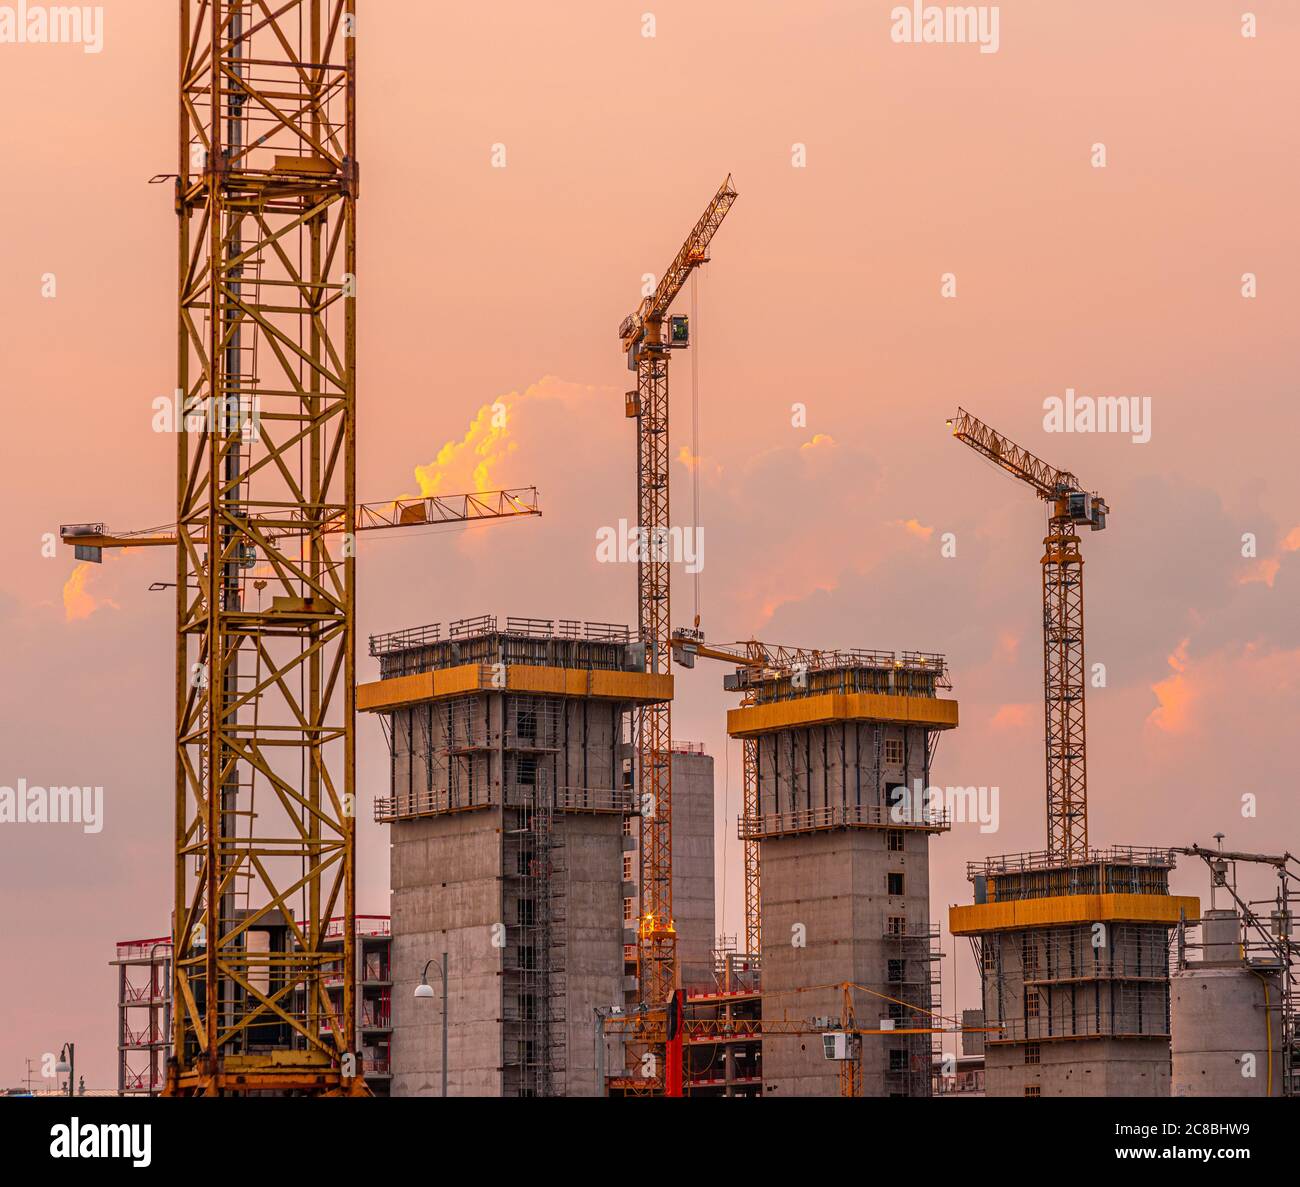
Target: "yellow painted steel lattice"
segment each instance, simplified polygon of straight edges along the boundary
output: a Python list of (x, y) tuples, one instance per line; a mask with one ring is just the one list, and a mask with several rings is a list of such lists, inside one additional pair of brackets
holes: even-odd
[[(178, 388), (200, 427), (183, 426), (178, 441), (174, 1034), (167, 1089), (170, 1095), (365, 1093), (354, 1036), (354, 808), (355, 562), (349, 534), (327, 539), (331, 525), (355, 522), (355, 309), (357, 164), (355, 140), (355, 0), (180, 0), (181, 114), (176, 206), (179, 219)], [(342, 922), (342, 950), (324, 943), (331, 917)], [(331, 974), (342, 981), (337, 999), (326, 985)]]

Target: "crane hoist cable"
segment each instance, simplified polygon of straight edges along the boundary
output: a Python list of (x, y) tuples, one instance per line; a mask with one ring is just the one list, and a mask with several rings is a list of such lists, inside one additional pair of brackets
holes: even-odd
[(698, 629), (701, 622), (701, 565), (698, 560), (702, 554), (702, 531), (700, 511), (700, 472), (701, 466), (699, 400), (699, 363), (700, 351), (698, 335), (699, 323), (698, 309), (699, 305), (698, 278), (699, 269), (691, 273), (691, 304), (690, 325), (694, 348), (690, 352), (691, 363), (692, 413), (691, 458), (692, 490), (692, 526), (696, 535), (695, 548), (696, 561), (693, 575), (694, 615), (694, 625)]

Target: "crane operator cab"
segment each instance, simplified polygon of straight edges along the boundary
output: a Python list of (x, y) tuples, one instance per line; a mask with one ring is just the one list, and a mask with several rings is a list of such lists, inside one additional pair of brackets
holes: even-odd
[(1071, 521), (1077, 524), (1087, 524), (1091, 530), (1104, 530), (1109, 509), (1103, 498), (1097, 495), (1073, 490), (1068, 497), (1068, 508)]

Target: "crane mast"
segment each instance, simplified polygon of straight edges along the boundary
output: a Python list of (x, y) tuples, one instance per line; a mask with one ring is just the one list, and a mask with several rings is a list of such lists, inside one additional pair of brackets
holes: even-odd
[(1088, 849), (1084, 640), (1083, 564), (1077, 527), (1104, 530), (1109, 508), (1097, 493), (1086, 491), (1073, 474), (1053, 467), (960, 408), (948, 424), (957, 439), (1031, 487), (1049, 506), (1048, 532), (1041, 561), (1042, 581), (1048, 853), (1064, 863), (1086, 859)]
[[(244, 0), (180, 0), (180, 149), (175, 194), (179, 228), (178, 384), (185, 415), (178, 430), (173, 1049), (168, 1064), (167, 1095), (365, 1093), (356, 1053), (354, 996), (355, 840), (355, 554), (346, 544), (331, 551), (326, 525), (355, 521), (356, 346), (356, 0), (285, 0), (273, 7)], [(262, 556), (271, 569), (269, 606), (251, 605), (248, 571), (251, 556)], [(337, 1005), (328, 992), (326, 974), (340, 958), (341, 993)], [(342, 922), (341, 953), (325, 943), (330, 917)], [(248, 407), (260, 410), (260, 432), (243, 432)], [(206, 413), (208, 425), (194, 432), (188, 416)]]
[[(622, 322), (618, 334), (630, 368), (637, 373), (637, 389), (627, 394), (626, 416), (636, 419), (638, 540), (638, 625), (648, 673), (670, 673), (670, 530), (669, 352), (689, 343), (689, 327), (675, 320), (666, 341), (663, 327), (671, 306), (693, 270), (708, 260), (708, 246), (738, 196), (728, 175), (652, 293)], [(666, 703), (638, 710), (635, 738), (638, 800), (640, 808), (641, 914), (638, 927), (638, 982), (642, 1002), (652, 1005), (666, 1004), (676, 979), (676, 938), (672, 906), (671, 707)]]

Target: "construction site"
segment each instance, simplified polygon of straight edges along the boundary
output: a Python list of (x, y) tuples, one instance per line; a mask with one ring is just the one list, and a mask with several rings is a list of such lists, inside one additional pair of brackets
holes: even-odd
[[(1123, 844), (1089, 836), (1082, 536), (1108, 527), (1105, 498), (961, 408), (947, 424), (953, 438), (1046, 505), (1046, 538), (1023, 539), (1021, 582), (1041, 589), (1043, 684), (1022, 690), (1044, 735), (1041, 849), (966, 862), (969, 902), (932, 903), (933, 875), (956, 821), (936, 785), (944, 735), (962, 729), (957, 696), (974, 688), (948, 661), (947, 623), (912, 641), (873, 617), (857, 636), (786, 645), (686, 621), (671, 544), (670, 488), (683, 482), (670, 422), (670, 369), (696, 345), (683, 294), (698, 268), (726, 265), (726, 227), (741, 193), (726, 174), (692, 226), (657, 227), (653, 242), (682, 242), (636, 307), (607, 326), (611, 375), (625, 366), (630, 387), (608, 416), (626, 422), (626, 478), (635, 481), (637, 554), (619, 622), (589, 621), (585, 591), (575, 582), (569, 618), (529, 617), (527, 576), (490, 606), (460, 604), (454, 580), (436, 584), (427, 617), (359, 637), (357, 534), (536, 519), (544, 503), (532, 485), (361, 502), (355, 487), (358, 425), (381, 431), (357, 373), (357, 304), (367, 298), (355, 240), (361, 185), (356, 104), (372, 81), (359, 74), (351, 23), (365, 0), (181, 0), (180, 135), (174, 187), (178, 232), (177, 381), (188, 426), (178, 435), (176, 501), (167, 527), (118, 532), (97, 521), (64, 526), (61, 539), (82, 563), (141, 548), (175, 562), (174, 832), (167, 903), (104, 944), (117, 976), (118, 1093), (141, 1096), (946, 1098), (1300, 1096), (1300, 859), (1199, 846), (1170, 814), (1163, 835)], [(727, 788), (721, 757), (674, 733), (674, 702), (687, 680), (708, 688), (742, 763), (735, 845), (724, 855), (715, 839)], [(945, 1001), (944, 969), (967, 940), (980, 986)], [(359, 784), (358, 739), (383, 740), (387, 784)], [(358, 903), (357, 869), (387, 864), (388, 903)], [(1275, 895), (1260, 902), (1238, 888), (1237, 868), (1275, 877)], [(724, 888), (743, 898), (743, 930), (725, 935)], [(357, 817), (381, 824), (387, 848), (358, 845)], [(1206, 898), (1170, 890), (1179, 862)]]

